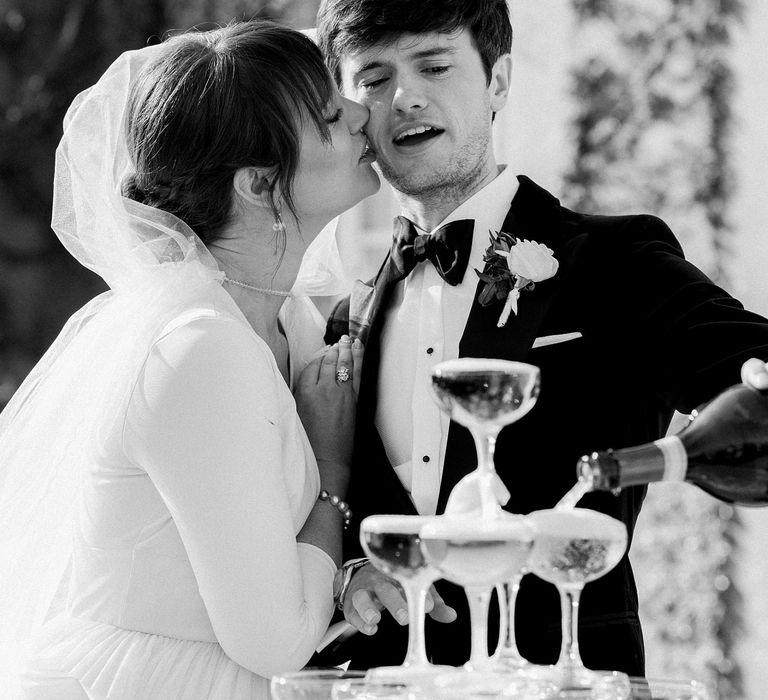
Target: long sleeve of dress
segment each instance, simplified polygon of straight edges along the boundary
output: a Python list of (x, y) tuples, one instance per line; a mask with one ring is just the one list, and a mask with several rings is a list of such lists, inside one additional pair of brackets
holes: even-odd
[(185, 548), (216, 637), (228, 657), (262, 677), (305, 665), (326, 628), (333, 612), (332, 581), (335, 567), (329, 555), (314, 546), (296, 543), (296, 534), (318, 494), (319, 476), (291, 396), (266, 345), (249, 328), (234, 320), (219, 317), (194, 320), (171, 331), (153, 348), (131, 402), (124, 432), (124, 449), (131, 460), (147, 472), (169, 510)]

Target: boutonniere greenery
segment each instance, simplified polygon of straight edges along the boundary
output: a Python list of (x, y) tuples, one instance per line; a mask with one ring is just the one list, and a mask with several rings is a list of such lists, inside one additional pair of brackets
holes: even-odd
[(559, 262), (554, 258), (553, 251), (542, 243), (516, 238), (506, 232), (490, 232), (491, 245), (487, 248), (483, 258), (486, 267), (483, 272), (474, 269), (484, 284), (477, 301), (483, 306), (488, 306), (500, 299), (505, 301), (496, 327), (504, 327), (511, 313), (517, 314), (518, 299), (522, 290), (532, 290), (536, 283), (553, 277), (558, 270)]

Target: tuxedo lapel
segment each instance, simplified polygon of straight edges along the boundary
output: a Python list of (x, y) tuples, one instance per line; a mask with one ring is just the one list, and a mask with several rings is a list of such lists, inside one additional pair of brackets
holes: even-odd
[(349, 321), (349, 335), (360, 339), (365, 347), (360, 393), (358, 400), (358, 419), (374, 421), (376, 405), (378, 373), (380, 362), (380, 337), (384, 319), (384, 315), (395, 286), (402, 276), (388, 254), (372, 284), (356, 280), (350, 296)]
[[(520, 184), (501, 229), (519, 239), (532, 240), (550, 247), (561, 266), (554, 277), (536, 284), (534, 290), (521, 292), (517, 314), (512, 314), (502, 328), (496, 326), (503, 306), (503, 300), (483, 307), (477, 301), (484, 283), (478, 281), (475, 296), (459, 346), (459, 357), (476, 357), (524, 361), (532, 347), (542, 322), (565, 276), (564, 269), (567, 262), (558, 256), (563, 247), (563, 224), (558, 200), (524, 176), (519, 176)], [(443, 512), (451, 491), (460, 478), (477, 465), (477, 457), (474, 443), (469, 430), (451, 421), (437, 507), (438, 513)]]
[(354, 338), (359, 338), (367, 347), (369, 333), (385, 306), (394, 285), (401, 275), (392, 261), (391, 255), (388, 253), (376, 276), (372, 282), (355, 281), (350, 295), (349, 318), (349, 335)]
[[(366, 502), (370, 507), (361, 512), (356, 508), (356, 515), (363, 517), (367, 514), (392, 512), (416, 515), (416, 509), (390, 463), (375, 423), (378, 388), (378, 377), (381, 353), (381, 335), (385, 314), (396, 285), (402, 278), (402, 274), (393, 263), (388, 255), (372, 284), (356, 281), (350, 296), (349, 323), (350, 336), (361, 338), (365, 345), (365, 350), (357, 410), (355, 449), (361, 467), (353, 472), (353, 476), (360, 475), (359, 479), (354, 478), (350, 486), (350, 502)], [(382, 499), (372, 498), (371, 487), (381, 494)], [(360, 499), (355, 498), (356, 489), (365, 489)]]
[(560, 219), (558, 200), (524, 176), (520, 176), (520, 184), (501, 229), (519, 239), (531, 240), (549, 246), (562, 267), (554, 277), (536, 284), (534, 290), (521, 292), (517, 314), (511, 314), (504, 327), (498, 328), (497, 322), (503, 306), (502, 300), (483, 307), (476, 301), (484, 284), (479, 281), (475, 293), (475, 298), (459, 346), (459, 357), (487, 357), (521, 361), (526, 357), (534, 342), (539, 328), (554, 295), (562, 283), (564, 262), (558, 256), (562, 246), (562, 223)]

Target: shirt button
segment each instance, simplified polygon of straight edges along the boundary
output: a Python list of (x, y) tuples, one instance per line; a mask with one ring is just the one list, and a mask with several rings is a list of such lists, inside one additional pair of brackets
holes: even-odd
[(425, 351), (430, 355), (433, 354), (434, 350), (434, 348), (430, 347)]
[(430, 461), (430, 457), (428, 455), (424, 455), (422, 459), (423, 461), (423, 462), (427, 463)]

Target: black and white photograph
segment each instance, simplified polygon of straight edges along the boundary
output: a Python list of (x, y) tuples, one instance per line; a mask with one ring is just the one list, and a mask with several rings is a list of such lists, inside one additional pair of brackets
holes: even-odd
[(752, 0), (0, 0), (0, 700), (764, 700), (768, 695), (768, 81), (768, 5)]

